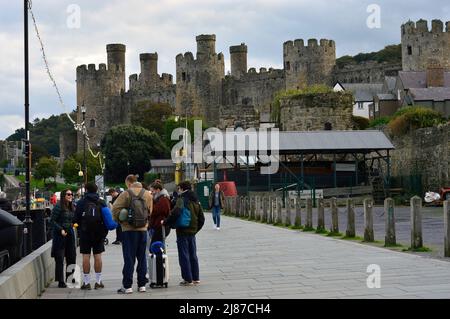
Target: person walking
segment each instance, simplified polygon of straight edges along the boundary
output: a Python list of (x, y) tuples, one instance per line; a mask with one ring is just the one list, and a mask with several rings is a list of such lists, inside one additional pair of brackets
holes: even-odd
[[(110, 203), (110, 204), (111, 209), (113, 205), (116, 199), (117, 199), (121, 192), (120, 188), (111, 188), (108, 192), (112, 199)], [(116, 239), (112, 244), (116, 245), (120, 245), (122, 241), (122, 229), (120, 225), (120, 223), (116, 229)]]
[(74, 222), (80, 226), (79, 233), (80, 252), (83, 256), (83, 284), (81, 287), (82, 290), (91, 290), (90, 279), (90, 264), (91, 252), (94, 257), (94, 268), (96, 279), (94, 289), (101, 289), (105, 287), (102, 281), (102, 254), (105, 250), (104, 241), (108, 232), (104, 224), (101, 209), (106, 206), (105, 202), (100, 199), (97, 193), (98, 187), (93, 183), (88, 183), (85, 185), (86, 193), (84, 196), (77, 204), (75, 213)]
[[(116, 292), (120, 294), (130, 294), (134, 292), (132, 288), (134, 267), (137, 258), (137, 279), (139, 292), (146, 292), (145, 286), (148, 281), (146, 277), (147, 271), (147, 262), (146, 253), (148, 220), (150, 219), (153, 207), (153, 199), (151, 193), (143, 188), (141, 183), (138, 183), (136, 175), (128, 175), (125, 182), (128, 189), (118, 196), (112, 208), (113, 214), (113, 219), (121, 223), (122, 229), (122, 248), (124, 264), (122, 274), (123, 274), (122, 287)], [(127, 213), (125, 218), (121, 218), (123, 209)]]
[(205, 220), (202, 208), (196, 195), (192, 190), (191, 182), (185, 181), (179, 184), (179, 186), (181, 193), (177, 200), (175, 208), (171, 212), (168, 218), (161, 223), (170, 227), (175, 228), (178, 219), (181, 215), (183, 208), (188, 208), (190, 212), (190, 222), (188, 227), (180, 227), (176, 228), (178, 253), (182, 279), (184, 280), (180, 282), (180, 286), (190, 286), (200, 284), (199, 265), (197, 254), (196, 239), (196, 234), (202, 229)]
[[(55, 279), (58, 283), (58, 288), (67, 288), (66, 281), (70, 274), (71, 273), (67, 273), (67, 266), (76, 264), (76, 249), (75, 236), (72, 221), (74, 217), (73, 196), (73, 192), (70, 190), (63, 190), (61, 193), (61, 197), (60, 201), (56, 203), (52, 211), (50, 219), (50, 223), (52, 227), (52, 239), (53, 237), (51, 252), (51, 256), (55, 258)], [(64, 257), (66, 261), (66, 273), (64, 277)]]
[(218, 230), (220, 230), (220, 213), (223, 208), (225, 201), (224, 191), (220, 190), (220, 185), (217, 183), (213, 192), (210, 193), (209, 200), (209, 208), (212, 210), (212, 214), (215, 227)]
[[(161, 221), (165, 219), (169, 216), (171, 209), (170, 199), (170, 195), (160, 182), (154, 182), (151, 186), (151, 191), (153, 195), (153, 209), (150, 220), (149, 227), (149, 233), (151, 237), (150, 245), (157, 241), (162, 241), (162, 228)], [(166, 236), (169, 234), (170, 228), (166, 228)]]

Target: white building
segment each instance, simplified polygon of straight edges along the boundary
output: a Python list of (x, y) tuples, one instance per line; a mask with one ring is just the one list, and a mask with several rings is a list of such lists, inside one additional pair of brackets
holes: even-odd
[(332, 89), (336, 92), (343, 91), (349, 91), (353, 94), (355, 99), (355, 103), (353, 109), (353, 115), (362, 117), (369, 118), (369, 107), (373, 105), (374, 101), (374, 97), (378, 94), (382, 93), (383, 83), (377, 83), (373, 84), (369, 83), (341, 83), (337, 82)]

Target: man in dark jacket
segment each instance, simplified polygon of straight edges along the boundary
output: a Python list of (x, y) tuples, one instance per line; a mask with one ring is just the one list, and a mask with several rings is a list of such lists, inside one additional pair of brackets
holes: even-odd
[[(105, 251), (104, 242), (107, 232), (101, 216), (101, 208), (106, 206), (97, 193), (97, 186), (93, 183), (89, 183), (85, 185), (86, 193), (82, 199), (77, 204), (74, 219), (74, 223), (79, 224), (80, 252), (83, 256), (83, 266), (84, 282), (80, 289), (87, 290), (91, 290), (90, 279), (90, 257), (92, 252), (94, 256), (94, 269), (96, 277), (95, 289), (105, 288), (101, 280), (102, 264), (102, 258), (101, 254)], [(100, 215), (94, 219), (93, 215), (99, 213)], [(98, 221), (94, 223), (95, 219)]]
[(217, 230), (220, 230), (220, 213), (221, 209), (223, 209), (225, 201), (225, 198), (224, 193), (220, 188), (220, 184), (217, 183), (213, 192), (210, 193), (209, 200), (209, 208), (211, 209), (214, 223)]
[(179, 285), (186, 286), (190, 286), (200, 283), (199, 274), (199, 265), (196, 250), (196, 240), (195, 235), (199, 232), (204, 225), (205, 219), (202, 208), (196, 195), (192, 190), (190, 182), (184, 180), (179, 186), (181, 193), (174, 208), (169, 216), (163, 223), (173, 228), (181, 214), (182, 209), (186, 206), (190, 210), (191, 216), (190, 226), (176, 229), (179, 260), (183, 281)]
[[(121, 193), (120, 188), (112, 188), (109, 190), (109, 194), (112, 198), (111, 203), (110, 201), (111, 206), (111, 208), (115, 201)], [(116, 229), (116, 239), (112, 244), (116, 245), (120, 245), (122, 241), (122, 229), (120, 223), (119, 223)]]

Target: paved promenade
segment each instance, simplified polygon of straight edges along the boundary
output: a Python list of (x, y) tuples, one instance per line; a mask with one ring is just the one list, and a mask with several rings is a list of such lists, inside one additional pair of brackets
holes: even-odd
[[(78, 289), (59, 289), (54, 282), (47, 290), (41, 298), (181, 298), (185, 299), (204, 298), (222, 298), (226, 299), (243, 298), (450, 298), (450, 261), (438, 260), (332, 238), (223, 216), (221, 231), (216, 231), (212, 225), (211, 214), (206, 213), (206, 222), (204, 228), (197, 237), (198, 253), (200, 261), (201, 285), (192, 287), (180, 287), (177, 283), (181, 280), (178, 263), (175, 237), (175, 233), (171, 233), (168, 239), (171, 277), (168, 289), (148, 289), (146, 293), (136, 293), (136, 281), (133, 287), (135, 292), (130, 295), (117, 295), (116, 291), (121, 285), (122, 256), (120, 246), (108, 245), (104, 257), (103, 279), (106, 289), (99, 291), (82, 291)], [(367, 288), (367, 267), (372, 264), (378, 264), (381, 270), (381, 288)], [(110, 232), (110, 239), (115, 235)], [(81, 258), (76, 260), (80, 264)]]

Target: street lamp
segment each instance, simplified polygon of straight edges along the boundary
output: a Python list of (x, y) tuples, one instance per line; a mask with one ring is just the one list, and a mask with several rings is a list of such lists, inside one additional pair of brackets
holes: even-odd
[(25, 110), (25, 152), (26, 160), (25, 158), (26, 170), (25, 182), (26, 204), (25, 217), (24, 222), (25, 226), (24, 231), (25, 253), (28, 255), (32, 250), (32, 224), (30, 208), (31, 204), (30, 187), (30, 148), (29, 125), (29, 58), (28, 27), (28, 18), (29, 0), (24, 0), (24, 83), (25, 92), (24, 96), (25, 100), (24, 106)]
[(84, 101), (81, 107), (81, 108), (83, 123), (82, 121), (84, 129), (83, 130), (83, 158), (84, 176), (84, 185), (88, 184), (87, 183), (87, 170), (86, 151), (86, 140), (85, 131), (86, 127), (85, 120), (86, 108), (84, 105)]

